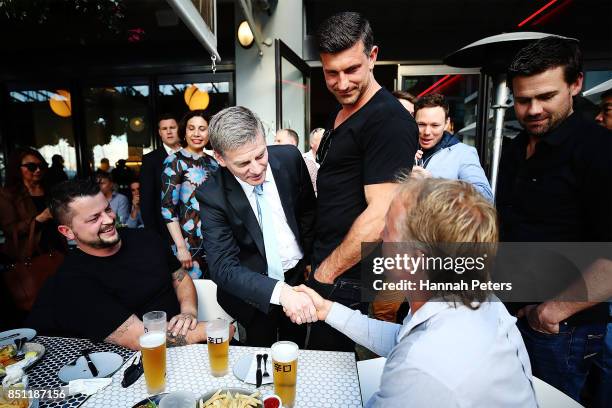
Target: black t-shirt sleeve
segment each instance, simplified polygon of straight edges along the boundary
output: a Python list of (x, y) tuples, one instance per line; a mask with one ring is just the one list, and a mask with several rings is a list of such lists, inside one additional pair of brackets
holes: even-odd
[(393, 181), (402, 170), (410, 170), (414, 162), (414, 156), (417, 150), (418, 130), (416, 124), (413, 119), (402, 113), (398, 114), (391, 113), (372, 121), (364, 130), (364, 134), (362, 139), (364, 152), (363, 171), (363, 185), (384, 183)]
[(133, 313), (103, 287), (94, 285), (92, 281), (73, 276), (70, 285), (66, 280), (63, 285), (66, 289), (68, 284), (75, 290), (64, 290), (63, 310), (57, 310), (56, 318), (63, 332), (71, 333), (75, 336), (87, 338), (97, 342), (102, 341), (111, 334), (124, 322), (130, 317)]
[[(165, 250), (167, 263), (169, 272), (171, 274), (178, 270), (182, 265), (174, 254), (169, 246), (167, 246)], [(162, 251), (164, 250), (162, 247)]]

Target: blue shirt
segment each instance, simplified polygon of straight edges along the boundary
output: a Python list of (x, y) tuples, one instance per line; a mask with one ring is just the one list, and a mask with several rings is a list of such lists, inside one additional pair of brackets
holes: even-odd
[(338, 303), (334, 303), (327, 317), (326, 322), (358, 343), (387, 358), (381, 379), (380, 388), (367, 403), (365, 407), (537, 407), (529, 358), (521, 336), (515, 324), (516, 319), (509, 314), (500, 301), (483, 302), (475, 311), (463, 305), (454, 306), (446, 302), (430, 300), (413, 314), (409, 312), (402, 325), (371, 319)]

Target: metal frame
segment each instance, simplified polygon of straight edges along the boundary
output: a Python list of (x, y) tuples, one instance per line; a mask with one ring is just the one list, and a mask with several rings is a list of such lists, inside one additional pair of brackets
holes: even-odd
[(310, 84), (311, 68), (305, 61), (280, 39), (275, 39), (275, 73), (276, 79), (275, 83), (276, 101), (276, 130), (282, 129), (282, 60), (283, 58), (296, 67), (303, 74), (303, 84), (306, 88), (305, 97), (305, 133), (309, 135), (310, 129)]
[(477, 111), (476, 134), (475, 140), (476, 148), (478, 152), (481, 164), (486, 174), (490, 176), (490, 164), (486, 160), (488, 156), (486, 151), (487, 143), (488, 122), (489, 108), (488, 110), (491, 93), (491, 76), (482, 71), (480, 78), (477, 106)]
[(433, 65), (398, 65), (397, 83), (399, 88), (402, 76), (429, 76), (453, 74), (481, 74), (480, 69), (478, 68), (461, 68), (453, 67), (441, 64), (437, 64)]
[[(191, 0), (167, 0), (170, 5), (196, 38), (207, 50), (211, 55), (215, 57), (218, 62), (221, 58), (217, 50), (217, 42), (216, 33), (212, 32), (206, 24), (197, 10)], [(214, 30), (216, 31), (217, 12), (215, 0), (213, 10)]]

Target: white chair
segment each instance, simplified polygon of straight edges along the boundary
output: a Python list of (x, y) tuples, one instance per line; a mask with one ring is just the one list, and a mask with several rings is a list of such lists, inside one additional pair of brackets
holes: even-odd
[(570, 397), (554, 387), (534, 376), (533, 381), (534, 388), (538, 405), (541, 408), (580, 408), (584, 407)]
[(206, 279), (194, 279), (193, 281), (196, 289), (198, 300), (198, 321), (207, 321), (219, 318), (227, 319), (232, 322), (233, 318), (217, 303), (217, 285), (212, 280)]
[[(208, 321), (221, 318), (231, 321), (235, 320), (217, 303), (217, 285), (212, 280), (206, 279), (195, 279), (193, 280), (197, 294), (198, 302), (198, 321)], [(237, 329), (234, 338), (238, 339), (238, 331)]]

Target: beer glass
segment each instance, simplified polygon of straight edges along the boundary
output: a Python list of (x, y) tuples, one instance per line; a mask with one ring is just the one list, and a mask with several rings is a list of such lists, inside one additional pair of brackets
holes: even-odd
[(222, 319), (217, 319), (207, 323), (206, 327), (207, 333), (207, 339), (209, 359), (211, 370), (211, 374), (216, 377), (220, 377), (226, 375), (228, 371), (229, 332), (229, 321)]
[(273, 344), (271, 348), (271, 353), (273, 365), (273, 374), (275, 394), (281, 398), (283, 407), (292, 408), (295, 403), (297, 376), (298, 345), (289, 341), (280, 341)]
[(161, 331), (151, 331), (146, 333), (139, 338), (141, 349), (142, 361), (148, 394), (157, 394), (165, 391), (166, 369), (166, 333)]
[(167, 322), (166, 313), (162, 311), (152, 311), (143, 315), (143, 322), (145, 334), (139, 338), (141, 348), (142, 360), (147, 388), (149, 394), (156, 394), (165, 391), (166, 371), (166, 338)]

